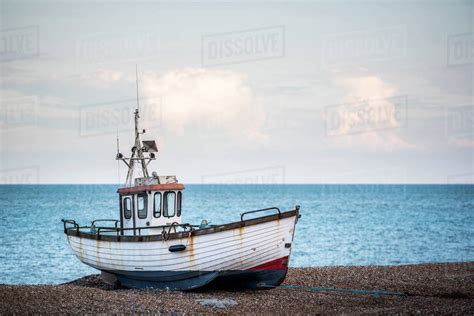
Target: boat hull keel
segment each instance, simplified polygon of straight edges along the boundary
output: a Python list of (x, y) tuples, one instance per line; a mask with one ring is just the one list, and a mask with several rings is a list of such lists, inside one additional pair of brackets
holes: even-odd
[(115, 287), (136, 288), (150, 288), (172, 290), (181, 290), (186, 291), (199, 289), (207, 287), (211, 288), (238, 289), (268, 289), (280, 285), (284, 280), (288, 270), (287, 266), (277, 265), (274, 263), (287, 261), (287, 258), (282, 258), (248, 270), (201, 271), (102, 271), (101, 276), (105, 282)]

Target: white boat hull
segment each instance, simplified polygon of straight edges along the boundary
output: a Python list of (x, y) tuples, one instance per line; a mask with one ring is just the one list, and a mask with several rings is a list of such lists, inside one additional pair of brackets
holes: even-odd
[[(121, 285), (133, 287), (163, 287), (181, 289), (189, 289), (202, 286), (219, 277), (239, 276), (253, 278), (255, 282), (251, 287), (265, 287), (282, 281), (286, 274), (296, 222), (298, 215), (297, 211), (293, 216), (285, 217), (235, 228), (210, 233), (193, 235), (176, 239), (138, 242), (98, 240), (68, 234), (68, 241), (77, 257), (84, 263), (104, 272), (104, 276), (110, 281), (119, 281)], [(174, 252), (170, 251), (171, 246), (185, 246), (185, 250)], [(250, 273), (241, 273), (245, 271)]]

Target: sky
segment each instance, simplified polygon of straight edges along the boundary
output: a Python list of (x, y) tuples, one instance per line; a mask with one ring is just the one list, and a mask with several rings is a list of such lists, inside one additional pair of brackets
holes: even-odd
[(138, 89), (141, 116), (140, 127), (146, 129), (143, 140), (157, 140), (159, 152), (150, 169), (161, 175), (176, 175), (182, 183), (290, 184), (295, 183), (474, 183), (474, 110), (473, 106), (474, 42), (474, 5), (472, 1), (332, 2), (271, 3), (253, 2), (96, 2), (0, 1), (0, 184), (124, 183), (126, 168), (115, 160), (118, 135), (121, 152), (128, 156), (133, 142), (133, 112), (136, 106), (136, 66), (138, 70)]

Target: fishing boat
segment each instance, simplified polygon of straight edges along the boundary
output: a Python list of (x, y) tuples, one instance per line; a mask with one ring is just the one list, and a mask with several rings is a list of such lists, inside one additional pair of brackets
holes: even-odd
[[(296, 224), (299, 217), (299, 205), (288, 211), (282, 211), (276, 207), (241, 212), (239, 221), (217, 225), (211, 225), (205, 220), (197, 225), (182, 222), (184, 185), (178, 182), (176, 176), (161, 176), (154, 172), (150, 175), (148, 169), (150, 162), (156, 159), (158, 149), (155, 141), (141, 141), (140, 137), (146, 130), (139, 131), (139, 105), (137, 92), (137, 107), (134, 112), (135, 130), (135, 140), (131, 155), (128, 159), (119, 151), (118, 138), (116, 159), (124, 162), (128, 169), (125, 185), (117, 191), (119, 199), (118, 219), (97, 219), (92, 221), (90, 225), (82, 226), (72, 219), (63, 219), (64, 230), (69, 244), (77, 258), (83, 263), (101, 271), (101, 275), (104, 281), (117, 287), (140, 288), (154, 288), (176, 290), (193, 290), (213, 284), (225, 284), (234, 288), (270, 288), (282, 283), (287, 273)], [(139, 177), (133, 178), (137, 168), (142, 173)]]

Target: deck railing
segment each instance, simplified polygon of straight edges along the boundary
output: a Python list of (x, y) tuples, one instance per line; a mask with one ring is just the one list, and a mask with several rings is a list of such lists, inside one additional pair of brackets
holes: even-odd
[[(105, 235), (112, 232), (118, 237), (122, 235), (127, 231), (131, 231), (138, 232), (137, 236), (142, 236), (142, 230), (153, 229), (161, 229), (161, 235), (166, 238), (171, 232), (173, 230), (174, 233), (178, 232), (177, 228), (182, 228), (182, 232), (189, 232), (194, 230), (200, 227), (199, 225), (192, 225), (188, 223), (182, 224), (175, 222), (169, 225), (150, 226), (123, 228), (118, 226), (119, 221), (117, 220), (104, 219), (94, 220), (91, 224), (91, 226), (80, 226), (74, 220), (70, 219), (62, 219), (65, 234), (69, 230), (75, 230), (77, 233), (82, 232), (96, 235), (100, 238), (101, 234)], [(114, 226), (95, 226), (95, 222), (114, 222)]]
[(117, 228), (118, 228), (118, 225), (120, 221), (119, 220), (111, 219), (98, 219), (96, 220), (95, 220), (91, 222), (91, 226), (95, 226), (95, 223), (100, 222), (114, 222), (114, 227)]
[[(69, 230), (75, 230), (78, 235), (79, 232), (94, 235), (99, 239), (101, 235), (105, 235), (108, 233), (112, 233), (118, 237), (123, 236), (126, 231), (133, 231), (135, 236), (142, 236), (142, 230), (156, 229), (161, 230), (161, 234), (165, 240), (173, 230), (174, 233), (181, 232), (191, 232), (197, 229), (210, 228), (218, 226), (219, 225), (208, 225), (204, 227), (201, 225), (192, 225), (188, 223), (182, 224), (176, 222), (166, 225), (137, 227), (123, 228), (119, 226), (120, 221), (113, 219), (100, 219), (92, 221), (90, 226), (80, 226), (75, 220), (69, 219), (62, 219), (65, 234)], [(281, 218), (281, 212), (279, 208), (275, 207), (249, 211), (241, 213), (241, 221), (244, 221), (244, 216), (249, 214), (267, 211), (275, 211), (278, 213), (278, 217)], [(96, 226), (96, 223), (112, 222), (114, 226)], [(294, 209), (298, 211), (300, 207), (297, 205)], [(182, 231), (178, 231), (179, 227)]]
[(280, 216), (281, 214), (281, 212), (279, 208), (275, 207), (272, 207), (268, 208), (260, 209), (256, 210), (248, 211), (241, 213), (241, 221), (243, 221), (244, 214), (245, 215), (253, 213), (262, 212), (266, 211), (275, 210), (277, 211)]

